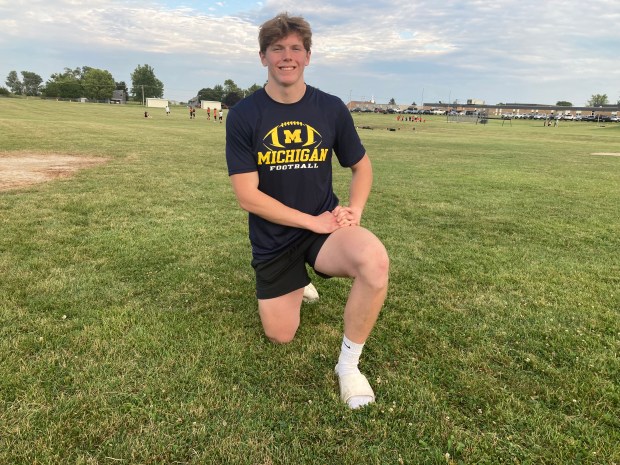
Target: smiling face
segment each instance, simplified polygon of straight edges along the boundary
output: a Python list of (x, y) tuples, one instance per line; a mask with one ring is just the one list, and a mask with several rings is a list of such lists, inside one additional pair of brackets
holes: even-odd
[(305, 90), (305, 83), (303, 77), (305, 67), (309, 65), (311, 52), (305, 49), (301, 36), (295, 32), (267, 46), (265, 52), (259, 52), (262, 64), (268, 68), (268, 82), (267, 86), (273, 90), (277, 88), (288, 91), (293, 90)]

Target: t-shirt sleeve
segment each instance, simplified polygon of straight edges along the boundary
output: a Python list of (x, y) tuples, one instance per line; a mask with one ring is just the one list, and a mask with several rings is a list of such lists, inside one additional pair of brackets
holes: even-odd
[(354, 124), (353, 119), (346, 106), (341, 101), (337, 112), (336, 123), (336, 138), (333, 149), (342, 167), (351, 167), (360, 161), (366, 153), (366, 151), (360, 139)]
[(240, 113), (231, 109), (228, 114), (226, 122), (226, 158), (229, 176), (231, 175), (250, 172), (257, 171), (257, 161), (253, 154), (253, 141), (252, 130), (245, 120), (241, 117)]

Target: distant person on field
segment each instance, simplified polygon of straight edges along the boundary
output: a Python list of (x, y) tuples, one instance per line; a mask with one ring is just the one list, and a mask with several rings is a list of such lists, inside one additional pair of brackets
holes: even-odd
[[(385, 247), (374, 234), (359, 225), (372, 186), (372, 169), (370, 161), (356, 131), (349, 111), (341, 100), (304, 83), (304, 68), (310, 64), (312, 33), (309, 24), (302, 18), (282, 13), (261, 25), (259, 34), (260, 58), (268, 73), (268, 84), (230, 109), (226, 120), (226, 156), (232, 187), (241, 207), (249, 213), (249, 233), (253, 256), (252, 265), (255, 270), (259, 316), (266, 336), (274, 343), (292, 342), (300, 323), (300, 310), (305, 286), (311, 283), (305, 266), (308, 262), (321, 277), (345, 277), (354, 279), (344, 310), (344, 331), (339, 359), (334, 369), (339, 381), (341, 399), (354, 409), (375, 401), (375, 395), (367, 379), (357, 368), (362, 349), (374, 326), (387, 293), (389, 261)], [(341, 205), (332, 187), (332, 155), (352, 172), (348, 205)]]

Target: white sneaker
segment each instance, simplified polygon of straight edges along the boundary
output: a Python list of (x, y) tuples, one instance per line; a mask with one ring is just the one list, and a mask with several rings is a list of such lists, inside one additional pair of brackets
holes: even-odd
[(315, 302), (319, 300), (319, 296), (318, 292), (315, 287), (312, 283), (311, 283), (306, 286), (305, 286), (303, 294), (303, 301), (307, 303), (310, 303)]

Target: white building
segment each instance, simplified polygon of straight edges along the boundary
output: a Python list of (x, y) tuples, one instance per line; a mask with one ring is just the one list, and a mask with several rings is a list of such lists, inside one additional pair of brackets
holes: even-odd
[(147, 107), (158, 108), (165, 108), (170, 105), (167, 99), (155, 98), (146, 98), (146, 105)]
[(211, 101), (201, 100), (200, 102), (200, 106), (204, 111), (208, 108), (212, 109), (210, 110), (217, 109), (219, 112), (221, 109), (221, 102), (217, 101)]

